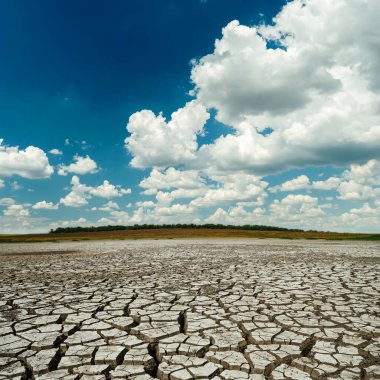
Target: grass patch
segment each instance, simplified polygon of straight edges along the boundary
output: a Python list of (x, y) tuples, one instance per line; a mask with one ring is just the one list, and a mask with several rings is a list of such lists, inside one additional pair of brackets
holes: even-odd
[(372, 235), (364, 237), (353, 237), (348, 240), (358, 240), (375, 241), (380, 241), (380, 234), (375, 234), (377, 235)]
[(0, 243), (19, 243), (48, 242), (71, 241), (81, 241), (111, 239), (124, 240), (151, 239), (169, 239), (214, 238), (218, 239), (231, 238), (248, 238), (269, 239), (267, 238), (294, 240), (298, 239), (317, 240), (343, 240), (366, 241), (380, 241), (380, 234), (364, 234), (342, 233), (307, 231), (256, 231), (240, 229), (216, 229), (198, 228), (194, 229), (188, 228), (169, 228), (165, 229), (122, 230), (118, 231), (103, 231), (87, 232), (38, 234), (20, 235), (0, 235)]

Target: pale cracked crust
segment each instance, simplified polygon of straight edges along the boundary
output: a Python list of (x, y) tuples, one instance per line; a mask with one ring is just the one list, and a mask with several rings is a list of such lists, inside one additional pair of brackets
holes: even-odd
[(204, 379), (380, 379), (380, 245), (375, 243), (262, 241), (240, 239), (219, 241), (205, 240), (128, 242), (124, 241), (0, 245), (1, 281), (0, 296), (0, 379), (163, 379), (171, 380)]

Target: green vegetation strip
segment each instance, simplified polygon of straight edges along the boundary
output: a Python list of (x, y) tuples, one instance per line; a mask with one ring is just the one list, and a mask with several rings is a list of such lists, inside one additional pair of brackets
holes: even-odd
[(82, 227), (59, 227), (54, 230), (50, 230), (50, 233), (64, 233), (87, 232), (110, 231), (138, 230), (167, 229), (218, 229), (241, 230), (266, 231), (283, 231), (304, 232), (304, 230), (298, 229), (291, 229), (273, 226), (257, 225), (234, 225), (212, 224), (205, 224), (201, 225), (193, 224), (161, 224), (163, 225), (146, 224), (140, 225), (136, 224), (129, 226), (117, 225)]
[(46, 242), (71, 241), (110, 239), (128, 240), (143, 239), (171, 239), (206, 238), (254, 238), (265, 239), (269, 238), (282, 239), (304, 239), (315, 240), (319, 239), (330, 240), (349, 240), (380, 241), (380, 234), (364, 234), (309, 231), (305, 231), (298, 229), (289, 229), (278, 227), (255, 225), (234, 226), (209, 224), (205, 225), (179, 224), (174, 225), (145, 225), (123, 226), (78, 227), (57, 228), (45, 234), (13, 235), (0, 235), (0, 243)]

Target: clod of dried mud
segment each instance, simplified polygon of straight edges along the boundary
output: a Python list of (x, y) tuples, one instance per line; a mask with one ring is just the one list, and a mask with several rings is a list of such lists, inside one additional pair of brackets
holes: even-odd
[(380, 379), (380, 243), (287, 241), (225, 240), (116, 241), (25, 244), (4, 244), (0, 246), (0, 379), (163, 379), (167, 380), (208, 379)]

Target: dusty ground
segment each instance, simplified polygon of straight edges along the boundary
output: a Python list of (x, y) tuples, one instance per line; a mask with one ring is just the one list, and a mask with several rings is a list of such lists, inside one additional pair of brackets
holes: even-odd
[(0, 244), (0, 379), (16, 378), (41, 379), (210, 379), (380, 379), (380, 243), (293, 241), (239, 239), (235, 240), (201, 240), (113, 241), (23, 244)]

